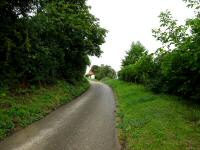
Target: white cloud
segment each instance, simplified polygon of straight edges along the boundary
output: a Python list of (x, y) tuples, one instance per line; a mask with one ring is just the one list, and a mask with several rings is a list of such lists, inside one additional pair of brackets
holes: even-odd
[(101, 47), (104, 52), (100, 58), (91, 57), (91, 61), (92, 65), (97, 64), (95, 65), (106, 64), (112, 66), (115, 70), (120, 71), (121, 61), (125, 57), (125, 53), (130, 47), (132, 41), (140, 41), (150, 52), (154, 52), (160, 45), (152, 36), (151, 30), (159, 26), (159, 20), (158, 16), (161, 11), (165, 11), (166, 9), (170, 10), (175, 18), (179, 20), (180, 23), (184, 23), (184, 21), (194, 15), (193, 10), (186, 8), (186, 4), (181, 0), (153, 0), (149, 1), (145, 0), (88, 0), (88, 5), (92, 6), (91, 13), (100, 19), (100, 23), (102, 27), (106, 28), (109, 32), (106, 39), (106, 43), (101, 46)]

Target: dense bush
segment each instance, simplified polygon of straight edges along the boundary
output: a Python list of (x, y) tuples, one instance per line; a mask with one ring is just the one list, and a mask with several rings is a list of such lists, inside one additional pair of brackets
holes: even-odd
[(153, 78), (152, 77), (154, 74), (155, 69), (154, 66), (153, 57), (152, 55), (148, 55), (144, 54), (139, 60), (135, 62), (135, 64), (128, 65), (122, 68), (122, 69), (119, 73), (119, 78), (126, 81), (130, 82), (141, 83), (145, 84), (149, 82), (149, 78)]

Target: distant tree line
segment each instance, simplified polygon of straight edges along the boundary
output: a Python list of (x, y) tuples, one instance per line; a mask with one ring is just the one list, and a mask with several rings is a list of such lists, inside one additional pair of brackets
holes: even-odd
[(160, 21), (160, 26), (158, 29), (154, 29), (153, 32), (154, 37), (162, 43), (163, 47), (159, 48), (154, 54), (148, 54), (146, 49), (139, 42), (133, 43), (125, 58), (122, 62), (122, 68), (119, 74), (120, 79), (130, 82), (132, 82), (144, 84), (151, 89), (156, 92), (162, 92), (180, 96), (185, 98), (194, 100), (199, 101), (200, 99), (200, 14), (199, 7), (200, 9), (200, 4), (198, 0), (183, 0), (188, 3), (188, 7), (194, 8), (196, 14), (195, 18), (189, 19), (186, 21), (185, 25), (178, 25), (176, 20), (174, 19), (169, 11), (163, 12), (159, 15)]
[(115, 79), (116, 77), (116, 73), (114, 69), (110, 66), (108, 65), (103, 65), (103, 64), (99, 66), (95, 65), (92, 66), (90, 71), (94, 73), (95, 75), (95, 79), (100, 80), (104, 79), (105, 78)]
[(9, 0), (1, 0), (0, 5), (0, 82), (0, 87), (15, 88), (19, 86), (27, 86), (34, 84), (52, 83), (58, 79), (64, 79), (72, 83), (83, 78), (86, 68), (90, 63), (88, 56), (100, 56), (102, 52), (99, 47), (104, 41), (106, 30), (100, 27), (98, 20), (89, 12), (89, 8), (86, 4), (86, 0)]

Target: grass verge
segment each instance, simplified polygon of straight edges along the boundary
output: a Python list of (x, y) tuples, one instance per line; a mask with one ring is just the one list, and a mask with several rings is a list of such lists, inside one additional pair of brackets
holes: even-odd
[(120, 140), (123, 148), (127, 150), (180, 150), (200, 150), (200, 107), (197, 105), (191, 105), (187, 104), (183, 101), (176, 97), (159, 94), (161, 95), (155, 94), (145, 89), (143, 86), (139, 85), (132, 84), (117, 80), (108, 80), (104, 82), (111, 86), (116, 94), (117, 98), (118, 111), (117, 114), (118, 119), (117, 127), (119, 128)]
[(89, 88), (89, 84), (87, 80), (80, 81), (73, 85), (72, 85), (63, 81), (58, 81), (56, 85), (52, 86), (44, 87), (36, 89), (32, 89), (31, 92), (25, 92), (25, 94), (16, 96), (12, 96), (12, 95), (5, 92), (0, 92), (0, 140), (1, 140), (14, 131), (20, 128), (25, 127), (34, 122), (42, 118), (49, 113), (57, 108), (57, 107), (70, 101), (76, 97), (80, 95)]

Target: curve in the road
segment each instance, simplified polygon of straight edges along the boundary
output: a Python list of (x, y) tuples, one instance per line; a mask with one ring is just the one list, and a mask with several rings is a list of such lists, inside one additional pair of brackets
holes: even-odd
[(61, 107), (57, 110), (53, 112), (43, 119), (16, 133), (7, 138), (0, 143), (0, 150), (118, 150), (119, 146), (116, 134), (115, 123), (115, 102), (113, 93), (111, 89), (105, 84), (96, 82), (92, 82), (91, 87), (88, 91), (81, 96), (76, 99), (72, 102)]

